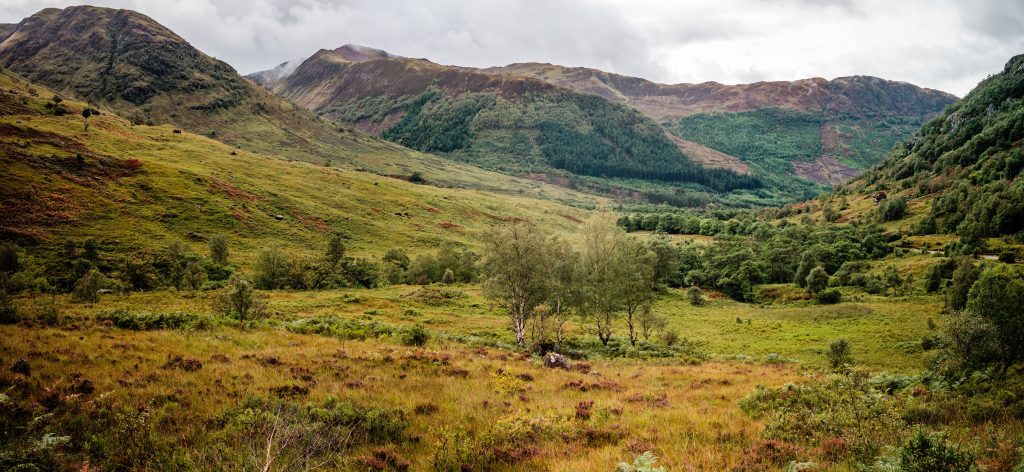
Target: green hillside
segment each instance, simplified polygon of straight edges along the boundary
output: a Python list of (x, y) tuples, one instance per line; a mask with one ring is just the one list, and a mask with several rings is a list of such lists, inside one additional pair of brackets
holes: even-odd
[[(6, 213), (0, 226), (2, 236), (29, 244), (42, 254), (56, 254), (67, 241), (79, 243), (86, 237), (95, 237), (105, 252), (122, 255), (137, 251), (158, 251), (174, 240), (184, 241), (203, 254), (207, 239), (216, 234), (228, 235), (238, 260), (250, 260), (261, 247), (278, 246), (299, 252), (320, 252), (331, 234), (341, 234), (354, 254), (377, 255), (394, 246), (414, 252), (432, 250), (445, 241), (472, 246), (479, 244), (475, 234), (508, 219), (527, 219), (561, 233), (575, 226), (585, 212), (553, 201), (578, 198), (565, 190), (530, 181), (517, 181), (492, 173), (495, 185), (517, 182), (524, 196), (505, 196), (468, 189), (442, 188), (367, 173), (300, 162), (291, 162), (235, 148), (209, 138), (175, 130), (170, 126), (132, 125), (130, 121), (106, 111), (89, 118), (87, 131), (81, 112), (86, 104), (68, 99), (55, 103), (55, 93), (5, 71), (0, 74), (0, 146), (5, 173), (0, 192)], [(577, 203), (591, 206), (601, 204), (601, 199), (585, 197)], [(551, 194), (549, 199), (529, 198), (530, 194)]]

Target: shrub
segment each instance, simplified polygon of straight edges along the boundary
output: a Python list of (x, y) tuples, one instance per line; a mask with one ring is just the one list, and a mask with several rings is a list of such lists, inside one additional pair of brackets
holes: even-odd
[(1024, 312), (1021, 308), (1024, 300), (1024, 276), (1016, 269), (1006, 266), (996, 266), (985, 269), (969, 290), (967, 308), (989, 322), (994, 327), (1000, 350), (999, 361), (1006, 367), (1024, 359)]
[(816, 296), (816, 299), (819, 304), (835, 304), (840, 302), (842, 297), (842, 293), (838, 289), (834, 288), (831, 288), (820, 291)]
[(827, 355), (832, 368), (838, 368), (853, 363), (850, 343), (845, 338), (840, 338), (830, 343)]
[(900, 466), (904, 472), (932, 472), (936, 471), (953, 472), (973, 472), (975, 468), (974, 456), (970, 452), (960, 450), (956, 445), (948, 444), (943, 434), (930, 435), (922, 430), (917, 430), (914, 435), (900, 451)]
[(0, 289), (0, 324), (13, 324), (20, 321), (20, 315), (17, 308), (9, 294), (4, 289)]
[(809, 292), (813, 294), (816, 294), (823, 290), (828, 286), (829, 278), (828, 274), (822, 266), (815, 266), (809, 273), (806, 278), (806, 286)]
[(704, 293), (702, 289), (696, 286), (692, 286), (687, 289), (687, 297), (691, 305), (695, 306), (699, 306), (704, 304)]
[(661, 337), (662, 341), (665, 345), (670, 347), (675, 345), (679, 341), (680, 337), (678, 331), (674, 329), (666, 329), (661, 332)]
[(1016, 258), (1015, 253), (1013, 250), (1008, 249), (1001, 252), (998, 256), (998, 261), (1005, 263), (1010, 264), (1014, 263)]
[(123, 308), (98, 315), (97, 320), (104, 322), (108, 322), (117, 328), (136, 331), (166, 329), (197, 330), (206, 330), (222, 324), (222, 320), (207, 315), (183, 312), (162, 313), (144, 312), (133, 312)]
[(266, 316), (267, 307), (266, 296), (257, 292), (253, 287), (251, 282), (243, 276), (235, 276), (224, 291), (215, 300), (214, 308), (225, 315), (238, 320), (241, 328), (248, 321), (258, 320)]
[(454, 283), (454, 272), (450, 269), (445, 269), (445, 271), (442, 277), (442, 283), (446, 284), (446, 285)]
[(420, 324), (417, 324), (408, 328), (402, 333), (401, 338), (402, 344), (409, 346), (415, 346), (419, 347), (423, 346), (428, 342), (430, 335), (428, 331)]
[(37, 308), (36, 315), (37, 321), (46, 326), (56, 326), (61, 324), (62, 318), (59, 307), (59, 304), (53, 299), (48, 299), (40, 304)]
[(95, 303), (99, 301), (99, 291), (103, 286), (105, 282), (105, 278), (97, 269), (93, 268), (79, 279), (75, 284), (73, 295), (76, 301), (88, 303)]

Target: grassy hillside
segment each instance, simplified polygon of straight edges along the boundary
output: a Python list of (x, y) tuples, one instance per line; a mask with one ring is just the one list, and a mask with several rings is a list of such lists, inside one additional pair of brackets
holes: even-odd
[[(598, 205), (601, 200), (572, 194), (557, 187), (491, 174), (496, 185), (521, 192), (524, 196), (502, 196), (473, 190), (440, 188), (362, 172), (278, 159), (230, 147), (220, 142), (186, 132), (178, 133), (170, 126), (131, 125), (130, 121), (108, 112), (88, 119), (88, 130), (80, 113), (86, 104), (67, 99), (58, 104), (67, 113), (54, 117), (53, 92), (4, 71), (0, 76), (0, 99), (3, 157), (6, 174), (0, 193), (9, 212), (0, 224), (6, 238), (21, 238), (57, 250), (63, 241), (98, 235), (104, 248), (117, 253), (162, 247), (175, 238), (201, 247), (212, 234), (228, 234), (240, 259), (251, 257), (259, 247), (276, 244), (302, 251), (319, 250), (331, 233), (342, 233), (356, 253), (377, 254), (396, 246), (419, 250), (436, 247), (442, 240), (476, 245), (474, 234), (509, 218), (525, 218), (561, 232), (574, 226), (584, 211), (553, 202), (557, 200), (573, 200), (580, 205)], [(528, 198), (548, 194), (547, 199)]]
[[(372, 137), (320, 117), (277, 96), (238, 75), (230, 66), (197, 50), (173, 32), (149, 18), (134, 11), (86, 6), (44, 10), (22, 21), (0, 45), (0, 64), (35, 82), (48, 87), (65, 96), (104, 106), (136, 124), (156, 125), (170, 123), (181, 129), (226, 143), (238, 149), (284, 159), (304, 161), (407, 178), (415, 173), (435, 185), (520, 193), (530, 192), (534, 185), (419, 152)], [(557, 191), (562, 196), (572, 192)]]

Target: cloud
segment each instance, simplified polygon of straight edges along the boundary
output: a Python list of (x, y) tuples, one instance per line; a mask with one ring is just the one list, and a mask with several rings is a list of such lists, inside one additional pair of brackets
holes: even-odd
[[(93, 0), (97, 5), (134, 9), (151, 16), (209, 54), (228, 62), (244, 73), (271, 68), (284, 61), (307, 57), (320, 48), (333, 48), (347, 43), (362, 44), (409, 57), (424, 57), (440, 63), (479, 67), (531, 61), (593, 67), (662, 82), (704, 82), (738, 83), (759, 80), (790, 80), (816, 76), (873, 75), (963, 94), (989, 73), (997, 72), (1009, 57), (1024, 50), (1024, 5), (1019, 1), (981, 0), (977, 1), (801, 0), (628, 0), (431, 0), (162, 0)], [(0, 22), (16, 22), (41, 8), (39, 0), (0, 0)], [(68, 6), (78, 1), (54, 0), (49, 6)]]

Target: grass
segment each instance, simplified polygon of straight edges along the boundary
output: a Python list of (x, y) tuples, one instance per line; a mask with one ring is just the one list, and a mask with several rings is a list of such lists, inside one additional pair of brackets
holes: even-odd
[[(101, 246), (118, 253), (162, 247), (175, 238), (189, 242), (198, 253), (205, 253), (204, 238), (217, 233), (228, 235), (238, 260), (247, 261), (261, 246), (280, 245), (300, 252), (319, 251), (331, 233), (345, 234), (350, 251), (357, 255), (378, 255), (392, 247), (401, 247), (412, 253), (433, 249), (444, 240), (476, 246), (475, 234), (503, 221), (518, 218), (529, 220), (555, 233), (567, 232), (585, 218), (586, 211), (559, 202), (564, 201), (586, 208), (601, 204), (602, 200), (546, 184), (477, 171), (460, 174), (461, 167), (439, 169), (454, 179), (474, 179), (482, 190), (421, 185), (354, 170), (283, 160), (232, 148), (218, 141), (184, 132), (176, 134), (171, 126), (135, 126), (111, 113), (92, 118), (87, 132), (77, 111), (85, 104), (64, 100), (70, 114), (62, 117), (28, 114), (0, 116), (0, 124), (8, 131), (1, 141), (6, 178), (0, 185), (0, 194), (14, 203), (15, 215), (0, 225), (4, 233), (36, 241), (42, 250), (55, 250), (62, 240), (100, 235)], [(27, 89), (28, 85), (10, 74), (0, 75), (0, 86)], [(36, 95), (22, 94), (33, 107), (50, 98), (45, 89)], [(130, 158), (136, 167), (125, 167)]]
[[(97, 306), (65, 305), (67, 320), (64, 328), (0, 327), (2, 338), (22, 341), (3, 344), (2, 359), (28, 358), (34, 383), (57, 386), (75, 376), (94, 381), (96, 394), (81, 401), (151, 405), (160, 411), (162, 435), (174, 438), (181, 447), (199, 451), (210, 440), (204, 425), (212, 417), (247, 395), (266, 395), (274, 387), (297, 384), (310, 388), (300, 401), (314, 403), (331, 396), (367, 407), (402, 408), (411, 418), (410, 434), (420, 436), (419, 442), (398, 445), (397, 451), (412, 462), (412, 470), (428, 469), (439, 427), (457, 424), (471, 431), (482, 431), (499, 420), (516, 417), (572, 417), (580, 401), (594, 401), (593, 410), (609, 417), (610, 426), (624, 438), (603, 445), (569, 444), (572, 455), (564, 456), (566, 445), (555, 439), (543, 443), (540, 451), (513, 469), (581, 470), (606, 469), (632, 457), (631, 449), (653, 449), (667, 467), (708, 469), (737, 463), (744, 449), (757, 440), (759, 425), (742, 414), (735, 403), (758, 383), (777, 385), (799, 378), (790, 366), (718, 361), (700, 365), (651, 364), (627, 361), (592, 361), (593, 375), (543, 368), (538, 360), (499, 350), (472, 348), (464, 344), (433, 340), (423, 350), (402, 346), (388, 340), (346, 341), (315, 335), (301, 335), (274, 328), (261, 328), (243, 332), (225, 327), (202, 331), (125, 331), (94, 322), (93, 314), (122, 304), (145, 305), (155, 310), (201, 308), (200, 298), (186, 299), (159, 293), (106, 298)], [(274, 293), (272, 308), (287, 317), (317, 313), (325, 301), (347, 296), (361, 298), (353, 312), (369, 307), (389, 307), (375, 292), (357, 291), (353, 293)], [(499, 369), (530, 376), (519, 395), (505, 396), (496, 393), (492, 374)], [(197, 359), (203, 366), (193, 372), (163, 368), (174, 355)], [(570, 381), (596, 382), (606, 380), (616, 387), (583, 391), (564, 387)], [(417, 406), (429, 403), (438, 408), (430, 415), (414, 415)], [(500, 319), (492, 316), (483, 319), (491, 329), (500, 329)], [(352, 451), (352, 458), (370, 455), (369, 445)], [(425, 318), (438, 315), (423, 306)], [(160, 398), (174, 398), (173, 403), (158, 402)], [(298, 379), (302, 375), (311, 375), (312, 381)]]

